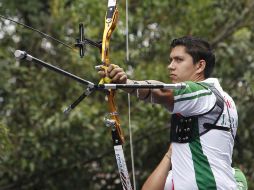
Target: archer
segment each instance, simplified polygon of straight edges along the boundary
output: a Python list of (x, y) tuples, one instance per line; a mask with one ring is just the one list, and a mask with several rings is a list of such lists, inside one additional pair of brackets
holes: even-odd
[[(170, 74), (170, 78), (173, 83), (184, 82), (187, 86), (183, 89), (175, 89), (171, 90), (159, 89), (126, 89), (125, 91), (138, 97), (138, 99), (148, 102), (161, 104), (172, 113), (171, 124), (171, 136), (172, 154), (170, 149), (159, 165), (145, 183), (143, 189), (155, 190), (164, 189), (167, 176), (169, 177), (168, 189), (182, 189), (186, 190), (203, 189), (237, 189), (237, 184), (231, 167), (234, 142), (238, 124), (238, 117), (236, 107), (232, 98), (224, 91), (216, 78), (209, 78), (215, 65), (215, 57), (209, 43), (201, 39), (194, 37), (183, 37), (172, 41), (171, 46), (168, 69)], [(122, 68), (115, 66), (109, 66), (108, 70), (98, 72), (103, 77), (107, 76), (112, 79), (112, 83), (129, 84), (162, 84), (162, 82), (153, 80), (137, 81), (128, 79), (127, 75)], [(172, 161), (172, 172), (168, 175), (168, 171), (171, 166)]]

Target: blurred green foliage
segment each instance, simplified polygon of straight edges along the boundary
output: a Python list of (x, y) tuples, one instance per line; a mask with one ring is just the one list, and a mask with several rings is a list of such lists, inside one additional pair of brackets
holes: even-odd
[[(74, 101), (83, 91), (85, 87), (70, 80), (25, 61), (16, 61), (12, 53), (17, 49), (22, 49), (43, 60), (60, 67), (88, 80), (98, 82), (98, 76), (93, 66), (100, 64), (99, 51), (88, 46), (85, 58), (80, 59), (77, 53), (73, 52), (61, 45), (45, 39), (37, 33), (1, 19), (0, 24), (0, 145), (0, 189), (100, 189), (121, 189), (118, 173), (111, 141), (110, 131), (104, 127), (103, 119), (107, 111), (107, 105), (105, 101), (105, 94), (97, 92), (85, 100), (67, 116), (62, 113), (63, 109)], [(217, 64), (214, 76), (219, 78), (224, 88), (234, 99), (238, 107), (239, 119), (239, 128), (233, 158), (233, 165), (241, 168), (246, 174), (250, 189), (254, 189), (254, 150), (253, 146), (254, 132), (254, 123), (252, 117), (254, 102), (254, 23), (253, 0), (195, 0), (191, 1), (183, 0), (145, 0), (139, 1), (129, 0), (129, 29), (130, 61), (126, 61), (125, 34), (125, 1), (119, 1), (120, 18), (116, 29), (113, 34), (110, 46), (110, 55), (112, 62), (120, 65), (127, 70), (131, 78), (140, 79), (152, 79), (170, 82), (166, 70), (168, 60), (169, 44), (172, 39), (185, 35), (195, 35), (206, 39), (214, 45), (217, 58)], [(12, 18), (36, 28), (69, 44), (74, 44), (78, 34), (78, 23), (83, 22), (85, 26), (85, 35), (94, 40), (101, 40), (104, 24), (104, 19), (107, 2), (99, 0), (47, 0), (43, 1), (33, 0), (1, 0), (0, 5), (0, 14)], [(158, 163), (168, 147), (169, 137), (168, 121), (171, 115), (160, 106), (148, 105), (131, 97), (131, 107), (137, 187), (139, 190), (146, 178)], [(124, 146), (127, 163), (130, 171), (130, 155), (128, 137), (128, 110), (127, 95), (119, 91), (117, 98), (117, 103), (123, 128), (126, 135), (127, 142)]]

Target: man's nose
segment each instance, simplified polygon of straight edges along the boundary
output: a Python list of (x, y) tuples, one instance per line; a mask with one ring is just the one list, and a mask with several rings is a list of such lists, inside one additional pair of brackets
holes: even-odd
[(168, 68), (170, 70), (174, 70), (175, 69), (174, 65), (173, 60), (169, 63)]

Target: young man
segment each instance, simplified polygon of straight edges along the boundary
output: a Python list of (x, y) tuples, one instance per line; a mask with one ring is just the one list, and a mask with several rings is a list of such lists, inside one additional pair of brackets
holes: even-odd
[[(147, 89), (131, 90), (125, 90), (129, 93), (136, 95), (139, 99), (163, 105), (172, 113), (171, 126), (172, 155), (170, 150), (152, 175), (152, 179), (156, 180), (148, 181), (144, 184), (143, 189), (156, 190), (163, 189), (170, 165), (170, 157), (172, 164), (172, 180), (170, 180), (171, 188), (178, 190), (213, 190), (211, 189), (230, 190), (237, 189), (237, 187), (231, 167), (234, 138), (237, 130), (238, 118), (235, 104), (231, 97), (221, 88), (218, 79), (214, 78), (209, 78), (215, 64), (215, 57), (208, 42), (194, 37), (183, 37), (178, 39), (173, 40), (171, 44), (170, 61), (168, 68), (172, 83), (185, 82), (187, 86), (185, 89), (173, 90), (155, 89), (151, 90)], [(113, 83), (117, 83), (130, 84), (137, 83), (141, 84), (154, 83), (158, 84), (162, 82), (152, 80), (142, 81), (135, 81), (128, 79), (126, 74), (123, 69), (117, 66), (110, 66), (106, 72), (100, 72), (101, 76), (107, 76), (111, 78)], [(153, 182), (158, 181), (158, 184)]]

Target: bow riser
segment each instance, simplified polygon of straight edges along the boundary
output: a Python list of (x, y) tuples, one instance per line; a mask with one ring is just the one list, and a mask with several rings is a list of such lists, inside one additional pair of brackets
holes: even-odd
[[(119, 13), (117, 8), (117, 4), (116, 0), (109, 0), (108, 3), (108, 9), (106, 13), (105, 20), (105, 25), (103, 34), (102, 47), (101, 55), (101, 59), (103, 66), (102, 68), (106, 71), (109, 65), (110, 65), (109, 54), (109, 46), (111, 37), (113, 32), (116, 27)], [(111, 124), (115, 125), (113, 126), (116, 130), (117, 134), (117, 139), (112, 140), (117, 142), (123, 144), (124, 142), (124, 137), (120, 124), (120, 120), (118, 116), (117, 110), (115, 102), (115, 91), (113, 90), (109, 90), (109, 94), (107, 95), (108, 103), (109, 108), (110, 112), (109, 116), (111, 121), (115, 121)], [(110, 80), (108, 77), (102, 78), (99, 84), (101, 84), (110, 83), (111, 79)]]

